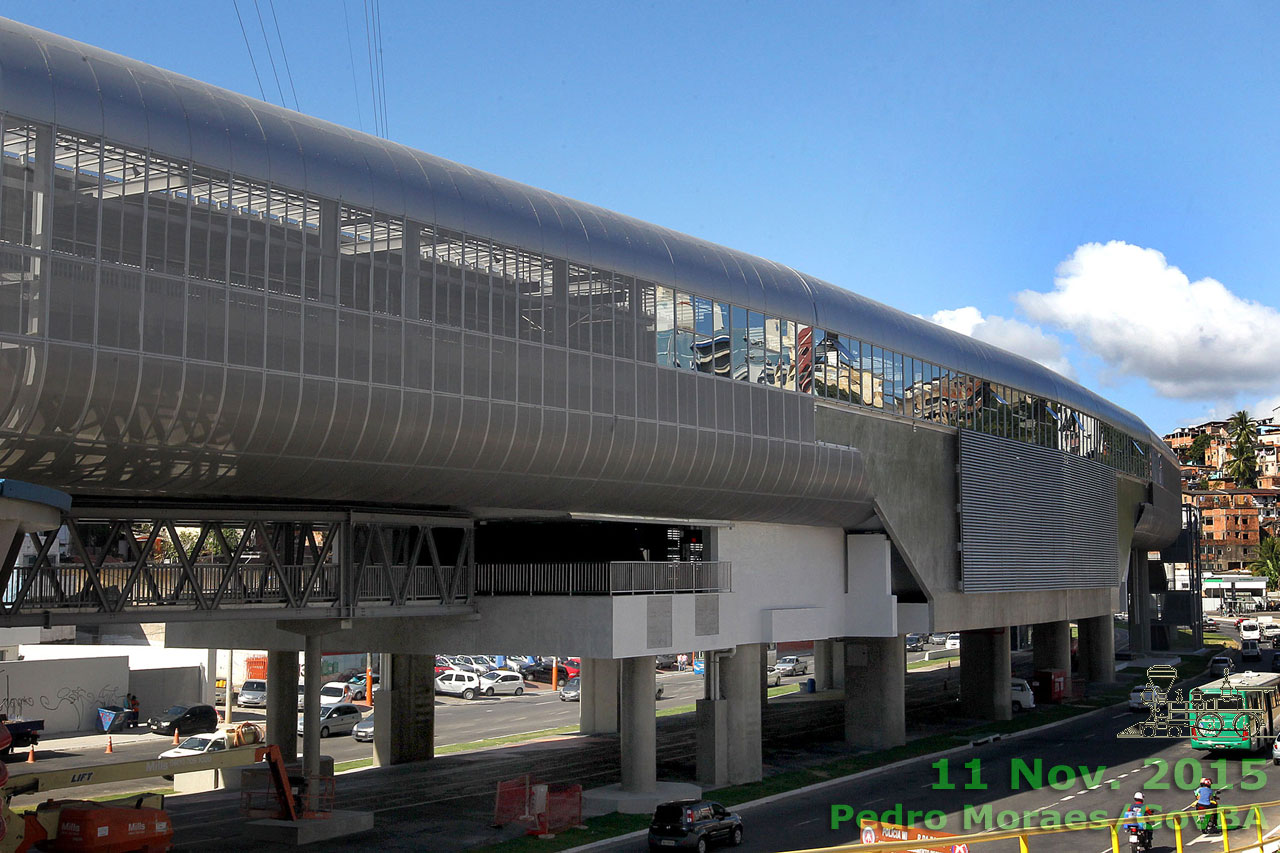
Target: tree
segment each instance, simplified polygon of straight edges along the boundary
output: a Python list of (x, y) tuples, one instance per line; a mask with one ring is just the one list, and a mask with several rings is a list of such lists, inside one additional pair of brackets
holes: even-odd
[(1256, 445), (1258, 434), (1257, 423), (1253, 420), (1247, 410), (1239, 410), (1231, 416), (1226, 425), (1227, 435), (1234, 444), (1243, 444)]
[(1258, 558), (1248, 566), (1253, 576), (1266, 576), (1268, 589), (1274, 590), (1280, 587), (1280, 539), (1269, 536), (1264, 536), (1259, 543), (1257, 554)]
[(1196, 436), (1186, 452), (1186, 461), (1197, 465), (1204, 465), (1206, 453), (1211, 443), (1212, 439), (1210, 435), (1206, 432), (1202, 432)]
[(1232, 415), (1227, 424), (1227, 433), (1232, 443), (1229, 450), (1230, 455), (1225, 472), (1235, 484), (1237, 488), (1256, 488), (1258, 475), (1257, 456), (1257, 448), (1258, 434), (1257, 425), (1246, 410), (1241, 410)]

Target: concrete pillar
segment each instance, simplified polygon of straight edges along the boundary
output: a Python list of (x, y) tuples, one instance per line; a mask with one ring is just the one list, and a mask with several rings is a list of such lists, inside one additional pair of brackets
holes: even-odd
[(303, 772), (305, 777), (318, 777), (320, 768), (320, 691), (323, 685), (321, 636), (317, 634), (304, 634), (304, 691), (303, 714)]
[(656, 791), (656, 733), (655, 700), (656, 682), (655, 659), (652, 655), (621, 659), (621, 739), (622, 791), (630, 793), (651, 793)]
[(758, 662), (758, 692), (761, 709), (767, 706), (769, 697), (768, 694), (769, 688), (767, 676), (768, 662), (768, 649), (766, 644), (755, 644), (759, 646)]
[(283, 759), (287, 764), (296, 761), (298, 756), (296, 728), (297, 714), (297, 686), (299, 679), (298, 654), (294, 651), (279, 651), (273, 650), (268, 652), (266, 727), (266, 741), (279, 747)]
[(831, 659), (832, 689), (843, 691), (846, 685), (846, 667), (845, 644), (843, 640), (831, 640)]
[(210, 647), (207, 651), (207, 657), (205, 669), (205, 678), (202, 690), (203, 694), (203, 703), (216, 706), (215, 687), (217, 667), (218, 649)]
[(1011, 672), (1011, 653), (1007, 628), (998, 628), (961, 632), (960, 651), (960, 697), (965, 714), (976, 718), (994, 720), (1006, 720), (1012, 717)]
[(1110, 613), (1099, 616), (1078, 620), (1078, 654), (1081, 674), (1087, 682), (1115, 683), (1115, 653), (1114, 622)]
[(727, 755), (729, 784), (745, 784), (762, 780), (761, 706), (758, 698), (761, 690), (762, 672), (760, 664), (765, 647), (760, 644), (745, 644), (737, 646), (732, 656), (722, 658), (720, 676), (722, 696), (728, 704), (727, 717), (728, 750)]
[(580, 732), (584, 734), (610, 734), (618, 732), (619, 705), (619, 661), (611, 659), (583, 658), (580, 676)]
[(832, 659), (832, 640), (816, 640), (814, 644), (814, 668), (815, 690), (823, 691), (832, 689), (833, 684)]
[(224, 723), (229, 724), (233, 723), (233, 715), (235, 686), (234, 679), (235, 668), (234, 667), (234, 649), (228, 649), (227, 656), (227, 674), (225, 682), (224, 699)]
[(847, 638), (837, 645), (842, 647), (845, 699), (845, 741), (851, 745), (875, 749), (883, 749), (905, 743), (905, 696), (904, 637), (897, 636), (885, 638)]
[(394, 654), (382, 656), (379, 689), (376, 694), (376, 713), (374, 729), (374, 760), (376, 765), (383, 766), (428, 760), (434, 757), (434, 713), (435, 707), (434, 684), (434, 654)]
[(1069, 679), (1071, 671), (1071, 658), (1070, 651), (1071, 641), (1070, 622), (1066, 620), (1034, 624), (1032, 633), (1033, 669), (1038, 670), (1057, 670), (1065, 672)]
[(1129, 592), (1129, 652), (1134, 659), (1150, 656), (1151, 651), (1151, 639), (1152, 603), (1150, 591), (1150, 576), (1147, 557), (1145, 550), (1135, 549), (1129, 553), (1129, 581), (1127, 585)]

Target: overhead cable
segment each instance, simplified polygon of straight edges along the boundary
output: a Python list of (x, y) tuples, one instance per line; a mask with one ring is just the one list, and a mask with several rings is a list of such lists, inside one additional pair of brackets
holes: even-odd
[(256, 12), (260, 25), (260, 30), (263, 36), (269, 60), (279, 95), (281, 106), (285, 107), (283, 90), (274, 60), (273, 51), (270, 44), (270, 40), (267, 34), (264, 21), (260, 9), (259, 0), (253, 0)]
[(262, 101), (266, 101), (265, 91), (263, 88), (261, 78), (254, 60), (253, 53), (238, 5), (238, 0), (233, 0), (233, 5), (235, 9), (251, 64), (258, 84)]
[(276, 32), (278, 42), (281, 50), (283, 62), (286, 68), (286, 75), (291, 88), (295, 110), (301, 111), (287, 55), (274, 5), (274, 0), (268, 0), (272, 17)]

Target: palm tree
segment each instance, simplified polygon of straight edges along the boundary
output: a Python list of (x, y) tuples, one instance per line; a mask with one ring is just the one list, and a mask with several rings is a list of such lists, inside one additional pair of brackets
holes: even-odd
[(1232, 479), (1237, 488), (1255, 488), (1257, 484), (1257, 446), (1258, 430), (1257, 425), (1246, 410), (1240, 410), (1233, 414), (1227, 423), (1227, 433), (1232, 442), (1225, 473)]
[(1247, 410), (1239, 410), (1231, 416), (1226, 425), (1227, 434), (1235, 444), (1247, 444), (1252, 445), (1256, 444), (1258, 433), (1257, 423), (1251, 417)]
[(1257, 559), (1250, 564), (1249, 568), (1253, 575), (1266, 577), (1268, 581), (1268, 589), (1277, 589), (1280, 585), (1280, 538), (1265, 536), (1260, 541), (1257, 552)]

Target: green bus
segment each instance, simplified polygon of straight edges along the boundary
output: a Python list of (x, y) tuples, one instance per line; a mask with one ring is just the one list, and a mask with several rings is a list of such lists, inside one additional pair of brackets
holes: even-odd
[(1280, 720), (1280, 673), (1245, 672), (1232, 674), (1194, 689), (1186, 710), (1191, 728), (1191, 743), (1194, 748), (1256, 750), (1269, 745), (1275, 736), (1277, 724)]

